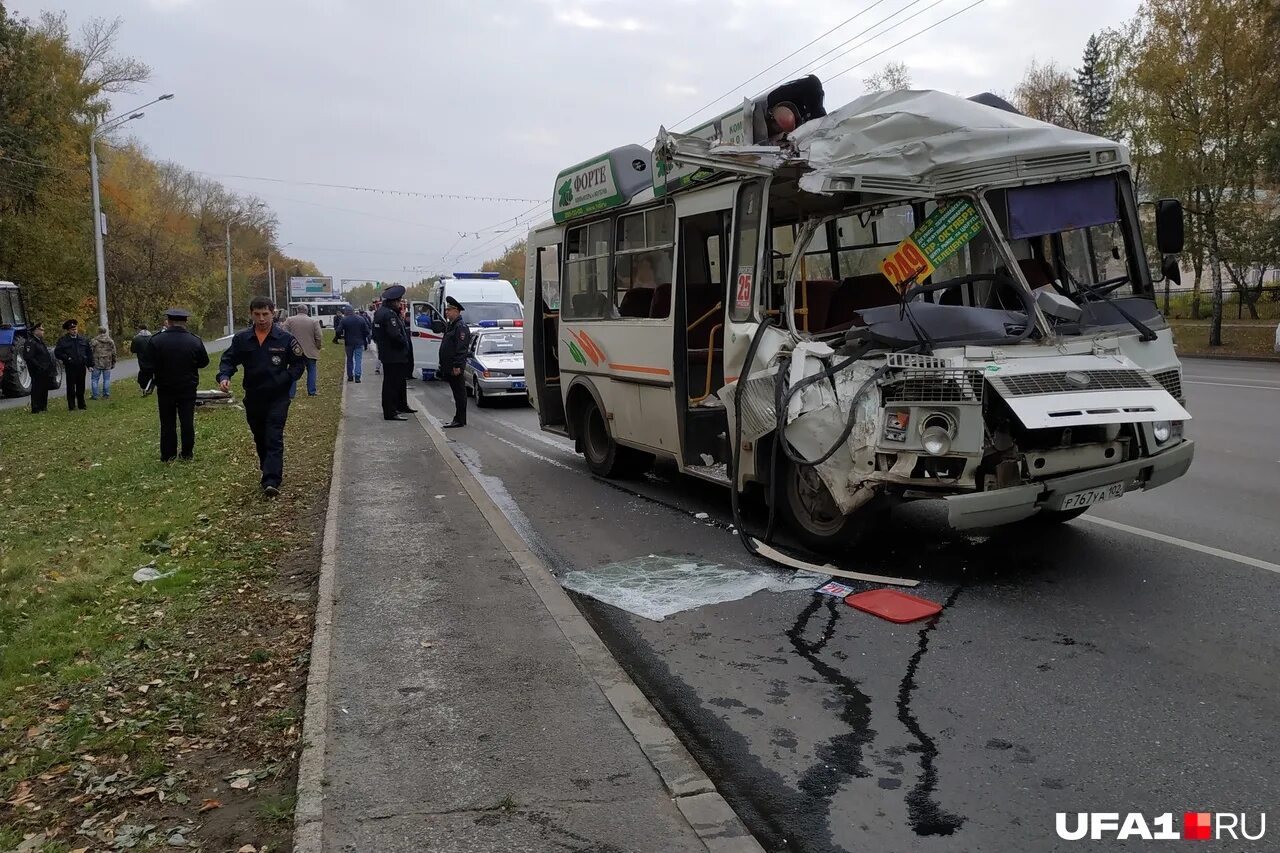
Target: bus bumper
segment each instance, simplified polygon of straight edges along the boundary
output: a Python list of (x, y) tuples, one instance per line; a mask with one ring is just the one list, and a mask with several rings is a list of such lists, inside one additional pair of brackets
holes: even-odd
[(983, 492), (946, 497), (949, 524), (956, 529), (987, 528), (1015, 522), (1029, 517), (1041, 510), (1057, 511), (1063, 509), (1063, 501), (1069, 496), (1082, 491), (1123, 483), (1125, 492), (1159, 487), (1185, 474), (1191, 463), (1194, 453), (1194, 441), (1185, 441), (1156, 455), (1097, 469), (1067, 475), (1039, 482)]

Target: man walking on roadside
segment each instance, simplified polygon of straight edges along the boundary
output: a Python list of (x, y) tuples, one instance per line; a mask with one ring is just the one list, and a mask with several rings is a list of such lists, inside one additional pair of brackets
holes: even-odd
[(56, 380), (56, 365), (54, 359), (45, 342), (45, 331), (42, 323), (34, 323), (24, 345), (23, 354), (29, 369), (32, 383), (31, 396), (31, 410), (33, 414), (47, 411), (49, 392)]
[(116, 363), (117, 353), (116, 345), (109, 333), (109, 329), (103, 328), (89, 341), (93, 357), (92, 370), (90, 380), (91, 399), (109, 399), (111, 372)]
[[(209, 364), (209, 356), (201, 338), (187, 330), (186, 323), (190, 316), (189, 312), (178, 308), (171, 308), (166, 311), (167, 327), (149, 341), (149, 354), (152, 366), (160, 424), (160, 454), (162, 462), (169, 462), (179, 455), (185, 462), (193, 459), (195, 439), (194, 414), (200, 370)], [(181, 428), (181, 449), (178, 443), (178, 424)]]
[(383, 303), (375, 315), (373, 327), (373, 339), (378, 348), (378, 356), (383, 368), (383, 379), (381, 401), (384, 419), (401, 421), (406, 420), (402, 415), (416, 411), (408, 407), (406, 384), (412, 371), (413, 357), (412, 349), (400, 310), (400, 301), (406, 292), (402, 285), (394, 285), (382, 293)]
[(361, 383), (363, 354), (370, 341), (370, 327), (362, 317), (356, 314), (350, 306), (344, 309), (344, 315), (337, 325), (335, 339), (342, 340), (345, 346), (347, 382)]
[(152, 335), (145, 324), (140, 324), (137, 333), (130, 342), (130, 352), (136, 357), (138, 366), (137, 381), (143, 396), (149, 395), (153, 389), (152, 385), (154, 376), (152, 359), (149, 347)]
[(88, 341), (78, 334), (78, 320), (68, 319), (61, 325), (65, 333), (55, 345), (54, 356), (63, 363), (66, 387), (66, 397), (69, 410), (86, 409), (85, 394), (86, 370), (93, 360), (92, 352)]
[(444, 333), (439, 352), (440, 358), (439, 370), (449, 383), (454, 397), (455, 413), (452, 421), (444, 425), (444, 428), (458, 428), (466, 425), (466, 412), (467, 404), (466, 385), (463, 372), (469, 353), (471, 333), (466, 323), (460, 318), (465, 307), (450, 295), (446, 300), (444, 313), (448, 324)]
[[(307, 307), (300, 304), (295, 306), (295, 313), (282, 324), (284, 330), (297, 340), (302, 349), (305, 359), (305, 368), (307, 376), (307, 390), (309, 396), (317, 396), (318, 359), (323, 342), (320, 322), (309, 315)], [(291, 400), (296, 394), (296, 381), (290, 386), (288, 395)]]
[(290, 389), (306, 370), (307, 360), (301, 343), (281, 325), (274, 324), (275, 305), (268, 297), (258, 296), (250, 304), (253, 326), (235, 334), (228, 349), (222, 355), (217, 376), (220, 389), (225, 392), (230, 391), (230, 380), (240, 365), (245, 369), (243, 383), (245, 416), (254, 438), (260, 463), (262, 493), (268, 498), (278, 496), (283, 474), (284, 432), (291, 399)]

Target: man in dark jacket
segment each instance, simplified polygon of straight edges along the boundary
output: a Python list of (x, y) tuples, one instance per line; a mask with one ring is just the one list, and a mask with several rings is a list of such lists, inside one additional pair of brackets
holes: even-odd
[(402, 415), (415, 411), (408, 406), (406, 384), (412, 370), (413, 360), (413, 350), (401, 315), (400, 302), (405, 293), (405, 287), (395, 284), (383, 292), (383, 302), (374, 317), (372, 337), (378, 348), (378, 357), (383, 367), (383, 380), (381, 400), (384, 419), (400, 421), (406, 420)]
[(23, 355), (29, 370), (32, 384), (31, 393), (31, 410), (33, 414), (47, 411), (48, 395), (56, 379), (56, 363), (45, 342), (45, 334), (43, 324), (37, 323), (30, 328), (23, 347)]
[(200, 370), (208, 365), (210, 360), (202, 339), (185, 328), (190, 312), (176, 308), (170, 308), (165, 312), (168, 323), (163, 331), (151, 337), (148, 347), (157, 399), (160, 427), (160, 454), (162, 462), (169, 462), (179, 455), (178, 436), (178, 423), (181, 428), (181, 459), (188, 462), (193, 458), (195, 438), (194, 427), (194, 414)]
[(447, 324), (440, 347), (440, 372), (450, 384), (455, 404), (455, 414), (453, 420), (443, 428), (458, 428), (466, 425), (466, 412), (467, 404), (466, 385), (463, 372), (469, 353), (471, 334), (467, 324), (460, 318), (465, 307), (452, 297), (446, 297), (445, 313)]
[(132, 339), (130, 345), (130, 352), (136, 357), (138, 366), (137, 381), (144, 397), (149, 395), (153, 389), (154, 370), (149, 347), (152, 335), (145, 324), (139, 326), (138, 332)]
[(290, 389), (307, 369), (307, 360), (300, 342), (281, 326), (274, 323), (275, 304), (269, 298), (260, 296), (252, 300), (250, 306), (253, 326), (236, 334), (221, 359), (217, 378), (221, 391), (230, 391), (230, 380), (239, 365), (244, 367), (243, 389), (246, 418), (254, 438), (262, 474), (261, 485), (265, 497), (278, 496), (283, 474), (284, 433), (290, 402)]
[(66, 397), (69, 410), (86, 409), (85, 396), (86, 373), (88, 368), (94, 361), (89, 341), (78, 334), (78, 320), (68, 319), (61, 325), (65, 333), (55, 345), (54, 356), (63, 363), (66, 383)]
[(361, 383), (363, 354), (371, 339), (370, 327), (361, 315), (356, 314), (349, 305), (344, 311), (344, 315), (337, 325), (335, 338), (345, 344), (347, 381)]

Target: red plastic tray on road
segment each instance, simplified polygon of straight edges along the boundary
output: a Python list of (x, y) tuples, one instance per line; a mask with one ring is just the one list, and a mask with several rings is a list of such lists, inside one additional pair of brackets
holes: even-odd
[(895, 623), (909, 623), (933, 616), (943, 609), (940, 604), (891, 589), (878, 589), (848, 595), (844, 600), (847, 605)]

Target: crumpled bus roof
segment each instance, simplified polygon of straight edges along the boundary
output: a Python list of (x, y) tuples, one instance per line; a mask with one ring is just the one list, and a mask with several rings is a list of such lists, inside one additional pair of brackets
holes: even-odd
[[(801, 188), (822, 193), (836, 189), (856, 189), (869, 192), (911, 192), (927, 187), (940, 191), (1018, 177), (1028, 178), (1069, 168), (1110, 171), (1130, 161), (1124, 145), (1096, 136), (1071, 130), (946, 93), (929, 90), (904, 90), (866, 95), (820, 119), (806, 123), (792, 132), (790, 140), (812, 172), (801, 179)], [(859, 186), (832, 185), (832, 178), (858, 182)]]
[(869, 94), (796, 129), (781, 145), (717, 145), (706, 139), (660, 130), (655, 154), (689, 159), (712, 169), (775, 171), (785, 165), (799, 165), (807, 171), (799, 179), (800, 188), (817, 193), (853, 191), (894, 196), (929, 197), (977, 187), (1076, 177), (1114, 171), (1129, 164), (1128, 148), (1112, 140), (1063, 128), (972, 100), (932, 90), (907, 90)]

